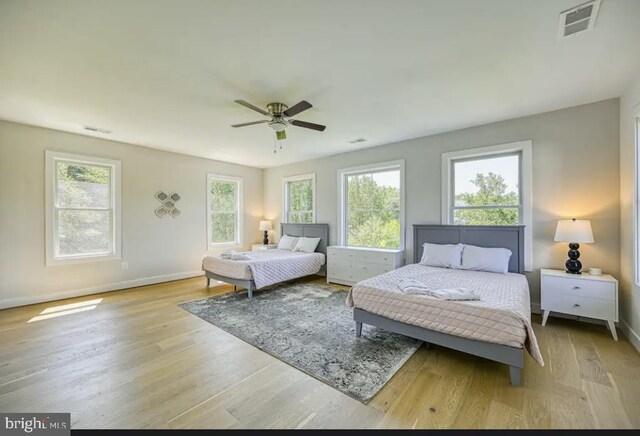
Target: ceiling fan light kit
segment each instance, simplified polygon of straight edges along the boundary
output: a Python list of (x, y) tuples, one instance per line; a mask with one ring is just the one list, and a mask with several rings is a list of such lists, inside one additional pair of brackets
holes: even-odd
[(231, 125), (235, 128), (267, 123), (268, 126), (275, 132), (277, 140), (282, 140), (286, 139), (286, 130), (290, 125), (315, 130), (320, 132), (325, 130), (326, 126), (298, 120), (287, 119), (313, 107), (310, 103), (304, 100), (291, 107), (283, 103), (276, 102), (267, 104), (266, 111), (254, 105), (243, 100), (235, 100), (235, 102), (250, 109), (270, 117), (270, 119)]

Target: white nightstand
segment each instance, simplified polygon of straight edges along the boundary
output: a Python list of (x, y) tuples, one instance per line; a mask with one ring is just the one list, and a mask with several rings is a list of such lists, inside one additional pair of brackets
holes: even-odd
[(610, 275), (593, 276), (585, 273), (578, 275), (570, 274), (560, 270), (541, 269), (541, 307), (543, 311), (543, 317), (542, 326), (546, 324), (550, 312), (555, 312), (603, 320), (607, 321), (608, 326), (614, 339), (618, 341), (615, 324), (618, 320), (618, 281)]
[(277, 244), (266, 244), (268, 245), (262, 244), (253, 244), (252, 247), (252, 251), (258, 251), (271, 249), (275, 249), (277, 248)]

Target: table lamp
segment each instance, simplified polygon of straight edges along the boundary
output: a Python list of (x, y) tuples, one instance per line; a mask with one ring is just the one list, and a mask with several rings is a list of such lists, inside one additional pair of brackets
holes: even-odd
[(268, 246), (269, 242), (268, 235), (268, 231), (272, 230), (272, 225), (271, 221), (267, 220), (261, 220), (259, 226), (259, 230), (264, 232), (263, 244)]
[(594, 241), (591, 224), (590, 220), (576, 220), (575, 218), (570, 220), (558, 220), (554, 241), (559, 242), (568, 242), (569, 246), (568, 259), (565, 264), (567, 273), (574, 274), (581, 274), (582, 265), (579, 259), (580, 255), (579, 250), (579, 243), (593, 243)]

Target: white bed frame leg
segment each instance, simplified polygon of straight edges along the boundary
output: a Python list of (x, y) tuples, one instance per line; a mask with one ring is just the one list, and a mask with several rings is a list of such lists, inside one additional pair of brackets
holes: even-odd
[(520, 386), (521, 382), (521, 368), (513, 366), (509, 366), (511, 384), (514, 386)]
[(362, 323), (356, 321), (356, 337), (361, 337), (362, 329)]
[(252, 299), (252, 290), (251, 286), (247, 289), (248, 291), (248, 299)]

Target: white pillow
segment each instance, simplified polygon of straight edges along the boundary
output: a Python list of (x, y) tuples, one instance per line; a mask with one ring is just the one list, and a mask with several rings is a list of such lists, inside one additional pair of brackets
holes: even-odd
[(464, 245), (462, 256), (462, 269), (469, 270), (493, 272), (506, 274), (508, 271), (509, 261), (512, 253), (509, 249), (503, 248), (488, 248), (469, 245)]
[(424, 249), (420, 264), (427, 266), (437, 267), (452, 268), (456, 269), (460, 268), (463, 246), (463, 244), (439, 244), (425, 243), (423, 245)]
[(283, 250), (293, 250), (296, 245), (297, 244), (299, 239), (298, 237), (294, 237), (287, 235), (283, 235), (280, 240), (278, 244), (277, 248)]
[(293, 251), (312, 253), (314, 253), (321, 239), (322, 238), (314, 238), (300, 237), (296, 245), (293, 249)]

